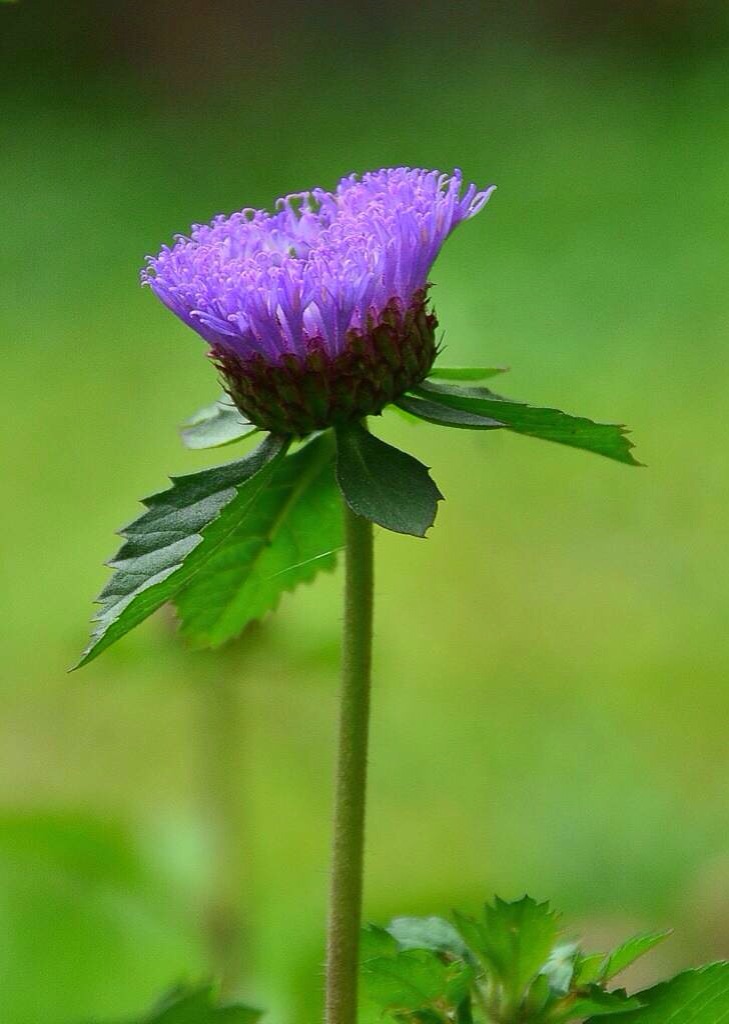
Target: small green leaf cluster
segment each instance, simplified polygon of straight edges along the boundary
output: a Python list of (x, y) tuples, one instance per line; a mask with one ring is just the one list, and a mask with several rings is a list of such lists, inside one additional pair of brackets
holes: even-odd
[[(563, 940), (559, 916), (548, 905), (526, 897), (512, 902), (497, 899), (485, 905), (480, 918), (454, 912), (454, 924), (440, 917), (398, 917), (385, 928), (371, 924), (362, 929), (360, 945), (361, 976), (364, 999), (381, 1011), (382, 1018), (404, 1024), (566, 1024), (573, 1021), (601, 1024), (605, 1018), (620, 1016), (620, 1024), (723, 1024), (729, 1019), (729, 962), (720, 962), (686, 972), (632, 996), (611, 986), (614, 978), (672, 934), (667, 931), (635, 935), (609, 952), (585, 953), (578, 943)], [(143, 1017), (114, 1024), (258, 1024), (263, 1012), (239, 1003), (221, 1004), (213, 984), (174, 987)]]
[(389, 1018), (404, 1024), (563, 1024), (620, 1015), (624, 1024), (713, 1024), (729, 1019), (729, 964), (725, 963), (685, 973), (656, 987), (632, 996), (611, 984), (616, 976), (670, 935), (667, 931), (634, 936), (610, 952), (584, 953), (578, 943), (563, 940), (559, 916), (548, 905), (526, 897), (512, 902), (497, 899), (485, 905), (479, 918), (455, 912), (453, 924), (438, 917), (396, 919), (385, 929), (370, 925), (362, 932), (361, 969), (365, 997)]
[[(308, 438), (294, 451), (294, 439), (266, 434), (259, 446), (239, 460), (171, 480), (171, 487), (144, 500), (145, 513), (119, 532), (126, 541), (110, 564), (114, 573), (99, 597), (94, 632), (79, 664), (86, 664), (169, 601), (176, 606), (183, 634), (194, 647), (215, 647), (239, 635), (248, 623), (275, 608), (282, 594), (332, 568), (343, 543), (341, 500), (356, 514), (389, 530), (422, 538), (434, 522), (441, 493), (423, 463), (372, 435), (362, 422), (354, 421)], [(503, 371), (499, 368), (435, 368), (426, 380), (399, 398), (395, 406), (404, 414), (441, 426), (478, 430), (506, 430), (595, 452), (621, 462), (636, 464), (623, 428), (504, 398), (477, 384)], [(182, 428), (182, 441), (190, 449), (222, 448), (259, 433), (226, 395), (193, 416)]]

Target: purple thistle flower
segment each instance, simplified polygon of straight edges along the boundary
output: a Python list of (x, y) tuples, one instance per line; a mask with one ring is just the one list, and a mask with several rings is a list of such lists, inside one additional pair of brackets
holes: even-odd
[(436, 355), (434, 314), (427, 309), (428, 274), (446, 238), (459, 223), (481, 211), (494, 189), (464, 188), (460, 171), (451, 174), (397, 167), (343, 178), (334, 192), (316, 189), (278, 199), (275, 214), (248, 209), (193, 227), (189, 238), (182, 236), (151, 259), (141, 276), (163, 303), (207, 341), (231, 398), (253, 423), (279, 433), (303, 433), (376, 412), (426, 376)]

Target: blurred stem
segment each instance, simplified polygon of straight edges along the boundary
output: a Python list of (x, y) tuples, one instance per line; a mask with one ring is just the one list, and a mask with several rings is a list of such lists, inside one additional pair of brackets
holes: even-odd
[(244, 916), (242, 904), (245, 851), (247, 847), (239, 780), (244, 776), (242, 764), (243, 728), (240, 694), (240, 671), (248, 646), (249, 635), (247, 630), (242, 640), (209, 662), (218, 670), (217, 677), (203, 680), (199, 696), (199, 732), (201, 751), (201, 799), (210, 859), (206, 900), (203, 912), (203, 926), (210, 964), (220, 985), (222, 996), (234, 996), (241, 984), (244, 968)]
[(357, 1013), (358, 954), (361, 919), (367, 756), (370, 696), (373, 601), (373, 528), (370, 522), (356, 515), (344, 505), (346, 562), (341, 695), (335, 789), (334, 827), (326, 974), (326, 1024), (355, 1024)]

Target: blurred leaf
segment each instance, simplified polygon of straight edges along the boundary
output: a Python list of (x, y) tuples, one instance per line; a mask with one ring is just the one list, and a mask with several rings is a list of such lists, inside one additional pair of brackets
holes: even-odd
[(120, 532), (127, 540), (109, 566), (116, 570), (97, 600), (103, 608), (94, 619), (98, 624), (77, 667), (86, 664), (140, 623), (189, 583), (246, 518), (251, 506), (286, 452), (287, 441), (269, 435), (260, 446), (240, 460), (197, 473), (172, 479), (172, 487), (143, 501), (148, 511)]
[(470, 994), (469, 994), (459, 1003), (456, 1009), (455, 1020), (455, 1024), (473, 1024), (472, 1001)]
[(434, 379), (458, 381), (478, 381), (483, 380), (508, 372), (509, 367), (473, 367), (469, 368), (459, 367), (434, 367), (428, 375), (428, 379)]
[(201, 971), (203, 958), (194, 914), (185, 912), (173, 879), (149, 861), (147, 849), (123, 825), (78, 813), (5, 812), (0, 817), (0, 970), (3, 1024), (62, 1024), (87, 1020), (92, 1015), (113, 1020), (131, 1014), (180, 971), (181, 963)]
[(492, 418), (475, 413), (455, 408), (410, 395), (406, 395), (397, 400), (396, 406), (403, 410), (423, 420), (440, 425), (468, 429), (496, 429), (504, 426), (504, 424)]
[(377, 957), (395, 957), (400, 950), (398, 943), (388, 930), (373, 924), (368, 924), (361, 930), (359, 952), (360, 962)]
[(256, 1024), (264, 1014), (260, 1011), (240, 1004), (218, 1005), (214, 986), (208, 985), (195, 988), (175, 988), (159, 1002), (151, 1012), (134, 1021), (118, 1022), (118, 1024)]
[(547, 961), (559, 931), (559, 918), (546, 901), (540, 904), (526, 895), (520, 900), (509, 903), (496, 897), (493, 905), (485, 904), (483, 922), (457, 913), (456, 920), (459, 932), (469, 947), (482, 961), (490, 976), (503, 986), (508, 1006), (512, 1008), (518, 1006), (527, 989)]
[(223, 395), (216, 402), (201, 409), (184, 424), (180, 431), (181, 437), (186, 447), (193, 450), (215, 448), (234, 443), (256, 432), (259, 428), (247, 421), (227, 395)]
[(210, 985), (188, 990), (175, 990), (160, 1003), (149, 1016), (145, 1016), (138, 1024), (255, 1024), (263, 1015), (261, 1011), (238, 1004), (224, 1006), (218, 1005), (214, 988)]
[(395, 957), (374, 958), (363, 963), (361, 970), (366, 995), (383, 1010), (405, 1017), (418, 1013), (428, 1012), (434, 1020), (448, 1020), (447, 1014), (454, 1012), (467, 996), (473, 979), (473, 970), (461, 961), (446, 963), (431, 950), (420, 949), (403, 951)]
[(621, 1024), (689, 1024), (725, 1024), (729, 1019), (729, 962), (720, 962), (683, 973), (670, 980), (637, 994), (645, 1008), (621, 1019)]
[(315, 577), (319, 571), (332, 569), (343, 542), (341, 498), (335, 482), (333, 468), (334, 445), (331, 431), (316, 437), (295, 453), (278, 462), (263, 487), (258, 489), (245, 511), (187, 585), (175, 597), (183, 634), (195, 647), (216, 646), (239, 634), (247, 624), (275, 608), (282, 594)]
[(583, 987), (597, 981), (600, 975), (606, 959), (606, 955), (601, 953), (584, 955), (578, 955), (575, 961), (573, 982), (576, 987)]
[(524, 1020), (541, 1020), (543, 1012), (553, 995), (547, 975), (543, 973), (537, 976), (529, 987), (520, 1012)]
[(633, 445), (626, 436), (626, 428), (620, 425), (596, 423), (588, 419), (570, 415), (555, 409), (538, 408), (497, 395), (485, 388), (461, 388), (456, 386), (427, 381), (412, 391), (415, 396), (440, 403), (446, 406), (498, 419), (515, 432), (594, 452), (627, 464), (640, 465), (631, 453)]
[(347, 504), (355, 513), (391, 531), (423, 537), (435, 520), (438, 501), (443, 498), (425, 466), (413, 457), (379, 440), (356, 422), (337, 429), (337, 479)]
[(612, 951), (605, 959), (600, 974), (601, 981), (608, 981), (616, 976), (633, 963), (669, 937), (673, 933), (669, 930), (656, 933), (649, 933), (632, 937)]
[(563, 1002), (567, 1005), (562, 1009), (558, 1009), (562, 1004), (562, 1000), (550, 1015), (550, 1021), (554, 1024), (563, 1024), (563, 1022), (615, 1015), (622, 1015), (631, 1010), (640, 1010), (643, 1004), (641, 998), (635, 996), (630, 997), (622, 990), (607, 992), (595, 984), (575, 996), (568, 996)]
[(474, 918), (469, 915), (462, 914), (460, 911), (454, 911), (454, 917), (457, 929), (460, 935), (469, 949), (481, 959), (481, 948), (483, 940), (481, 924)]
[(397, 917), (389, 924), (387, 931), (396, 941), (397, 945), (402, 949), (427, 949), (452, 955), (457, 958), (466, 959), (470, 956), (469, 950), (452, 924), (443, 918), (433, 916), (429, 917)]
[[(412, 427), (422, 427), (426, 421), (424, 421), (417, 416), (407, 411), (401, 404), (391, 403), (383, 411), (383, 415), (388, 414), (392, 414), (396, 416), (401, 420), (408, 423)], [(404, 396), (407, 397), (414, 397), (412, 396)]]

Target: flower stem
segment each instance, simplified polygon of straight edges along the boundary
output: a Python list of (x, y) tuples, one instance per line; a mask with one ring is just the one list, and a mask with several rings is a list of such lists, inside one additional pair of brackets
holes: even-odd
[(345, 531), (346, 565), (342, 677), (335, 793), (333, 851), (327, 953), (326, 988), (326, 1024), (355, 1024), (357, 1015), (358, 950), (361, 919), (367, 757), (370, 695), (373, 603), (373, 528), (370, 522), (356, 515), (345, 505)]

